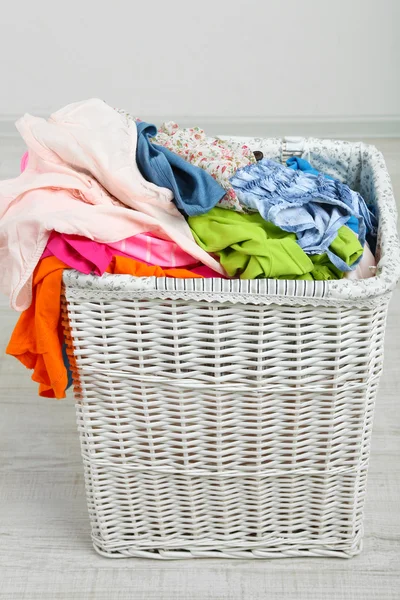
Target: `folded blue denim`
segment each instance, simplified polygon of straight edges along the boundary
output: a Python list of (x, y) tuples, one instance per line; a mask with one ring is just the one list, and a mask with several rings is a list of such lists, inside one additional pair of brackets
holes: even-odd
[[(298, 170), (316, 175), (322, 174), (320, 172), (313, 168), (311, 164), (306, 160), (296, 156), (294, 156), (287, 159), (286, 164), (288, 167), (294, 170)], [(358, 221), (355, 216), (351, 216), (346, 225), (353, 231), (358, 235)], [(328, 174), (322, 173), (326, 178), (334, 180), (334, 178)]]
[(171, 190), (174, 195), (174, 200), (177, 207), (187, 215), (192, 216), (203, 214), (215, 206), (226, 192), (214, 179), (211, 175), (201, 168), (191, 164), (170, 150), (159, 145), (153, 144), (151, 140), (157, 133), (156, 127), (143, 121), (137, 121), (137, 132), (138, 136), (137, 143), (136, 159), (138, 167), (141, 173), (148, 181)]
[(257, 163), (239, 169), (230, 180), (240, 202), (248, 208), (257, 210), (265, 220), (271, 222), (286, 231), (295, 233), (300, 247), (308, 254), (321, 254), (326, 252), (332, 263), (342, 271), (353, 270), (360, 259), (350, 267), (338, 256), (331, 251), (329, 247), (338, 234), (338, 230), (353, 216), (358, 220), (358, 235), (360, 243), (364, 245), (367, 232), (376, 236), (376, 218), (369, 210), (360, 194), (351, 190), (348, 186), (336, 180), (327, 178), (323, 175), (294, 170), (269, 159), (263, 159)]

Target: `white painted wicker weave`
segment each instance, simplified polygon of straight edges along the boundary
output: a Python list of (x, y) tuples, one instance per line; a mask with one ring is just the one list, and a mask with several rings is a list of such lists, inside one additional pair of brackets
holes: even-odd
[[(399, 249), (394, 202), (386, 169), (380, 154), (373, 148), (359, 144), (303, 140), (302, 153), (315, 164), (361, 190), (365, 197), (379, 207), (380, 221), (378, 277), (362, 282), (315, 282), (143, 279), (108, 275), (98, 278), (65, 271), (64, 322), (74, 374), (76, 405), (94, 547), (101, 554), (112, 557), (182, 558), (197, 557), (266, 558), (282, 556), (352, 556), (361, 550), (363, 513), (374, 404), (383, 360), (383, 343), (388, 301), (399, 274)], [(248, 140), (252, 148), (278, 160), (287, 149), (280, 140)]]

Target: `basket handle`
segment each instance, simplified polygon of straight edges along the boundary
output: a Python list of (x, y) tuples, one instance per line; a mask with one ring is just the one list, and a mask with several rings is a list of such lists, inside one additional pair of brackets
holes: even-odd
[(305, 150), (306, 141), (305, 138), (298, 136), (285, 136), (282, 141), (281, 160), (284, 165), (289, 157), (296, 156), (301, 157)]

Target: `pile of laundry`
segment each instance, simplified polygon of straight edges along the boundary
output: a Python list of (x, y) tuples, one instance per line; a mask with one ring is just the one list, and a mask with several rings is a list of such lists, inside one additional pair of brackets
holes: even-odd
[(216, 277), (249, 279), (262, 278), (325, 280), (374, 276), (377, 219), (360, 194), (338, 180), (317, 171), (304, 159), (293, 157), (283, 166), (238, 141), (207, 137), (198, 127), (183, 129), (171, 121), (158, 128), (96, 99), (71, 104), (46, 119), (25, 115), (15, 125), (29, 148), (22, 158), (20, 177), (0, 183), (0, 289), (9, 296), (11, 306), (22, 313), (6, 350), (33, 371), (32, 379), (39, 383), (39, 395), (62, 398), (71, 381), (60, 319), (60, 300), (63, 269), (75, 269), (86, 274), (122, 273), (138, 277), (170, 277), (185, 278)]

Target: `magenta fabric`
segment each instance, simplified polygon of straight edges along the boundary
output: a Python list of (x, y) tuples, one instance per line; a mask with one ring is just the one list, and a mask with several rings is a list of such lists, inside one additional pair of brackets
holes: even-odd
[(224, 276), (208, 267), (209, 266), (202, 265), (189, 269), (192, 273), (199, 275), (200, 275), (205, 278), (219, 278), (228, 279), (228, 277)]
[(116, 252), (109, 248), (107, 244), (98, 243), (84, 237), (75, 235), (60, 234), (52, 231), (45, 250), (42, 256), (44, 258), (51, 255), (56, 257), (72, 268), (77, 270), (82, 273), (87, 274), (94, 273), (101, 276), (104, 273), (111, 261), (113, 256)]

